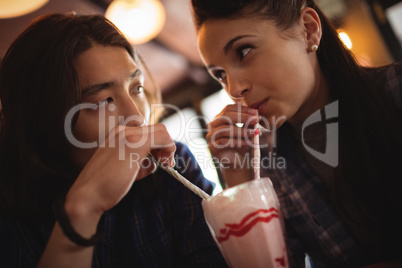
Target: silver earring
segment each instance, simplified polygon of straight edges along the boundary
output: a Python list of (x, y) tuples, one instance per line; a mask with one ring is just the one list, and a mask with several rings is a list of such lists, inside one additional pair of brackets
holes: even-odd
[(316, 52), (318, 49), (318, 45), (315, 45), (315, 44), (311, 46), (311, 50), (312, 52)]

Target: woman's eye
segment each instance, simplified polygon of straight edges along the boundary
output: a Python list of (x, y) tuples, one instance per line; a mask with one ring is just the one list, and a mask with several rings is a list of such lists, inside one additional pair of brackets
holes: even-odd
[(222, 70), (218, 70), (216, 71), (215, 71), (213, 75), (214, 75), (214, 76), (219, 82), (224, 83), (224, 82), (226, 78), (226, 72)]
[(144, 92), (144, 87), (143, 85), (140, 85), (136, 86), (133, 90), (133, 94), (139, 94), (143, 92)]
[(239, 59), (241, 60), (250, 52), (251, 48), (250, 46), (242, 46), (244, 47), (240, 47), (237, 51)]

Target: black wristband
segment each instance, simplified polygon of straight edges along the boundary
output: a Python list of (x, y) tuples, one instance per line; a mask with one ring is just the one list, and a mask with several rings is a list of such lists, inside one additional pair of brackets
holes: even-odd
[(74, 230), (73, 226), (72, 226), (64, 208), (64, 198), (61, 198), (56, 200), (53, 206), (53, 211), (56, 219), (65, 235), (73, 242), (79, 246), (88, 247), (88, 246), (92, 246), (101, 241), (103, 236), (102, 235), (98, 233), (94, 234), (91, 238), (87, 239), (83, 237), (78, 233)]

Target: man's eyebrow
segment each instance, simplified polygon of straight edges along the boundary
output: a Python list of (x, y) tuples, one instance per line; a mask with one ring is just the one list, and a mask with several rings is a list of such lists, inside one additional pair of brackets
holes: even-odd
[[(89, 86), (82, 90), (82, 95), (94, 95), (102, 91), (112, 87), (116, 84), (115, 83), (114, 81), (107, 81), (109, 82), (105, 82), (96, 84)], [(130, 81), (131, 80), (135, 79), (143, 75), (141, 70), (140, 69), (136, 69), (129, 77)]]
[(225, 45), (224, 50), (225, 55), (228, 54), (229, 51), (232, 47), (234, 43), (240, 39), (247, 37), (251, 37), (255, 35), (240, 35), (238, 36), (237, 36), (232, 39)]
[(130, 79), (135, 79), (143, 75), (142, 71), (140, 69), (137, 69), (130, 75)]
[(94, 95), (113, 86), (115, 84), (113, 81), (109, 81), (109, 82), (100, 83), (89, 86), (82, 90), (82, 95)]

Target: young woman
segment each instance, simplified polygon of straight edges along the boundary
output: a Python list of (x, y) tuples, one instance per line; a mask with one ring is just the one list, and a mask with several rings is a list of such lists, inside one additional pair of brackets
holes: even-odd
[[(207, 137), (212, 154), (225, 163), (222, 173), (229, 187), (251, 179), (251, 165), (245, 165), (251, 150), (250, 139), (254, 134), (253, 128), (258, 122), (271, 132), (262, 151), (262, 175), (271, 177), (280, 200), (285, 220), (290, 262), (296, 267), (303, 267), (306, 253), (314, 267), (356, 267), (368, 265), (375, 267), (401, 266), (402, 213), (400, 164), (402, 145), (402, 63), (396, 63), (382, 68), (370, 69), (359, 66), (351, 53), (344, 47), (332, 25), (312, 0), (237, 0), (192, 0), (194, 18), (198, 34), (199, 49), (208, 70), (238, 104), (226, 106), (218, 116), (210, 123)], [(244, 127), (238, 127), (238, 123), (244, 123)]]
[(226, 265), (209, 232), (203, 217), (200, 198), (164, 172), (155, 169), (148, 157), (149, 152), (167, 166), (174, 166), (175, 162), (192, 163), (185, 167), (181, 164), (183, 175), (207, 192), (212, 192), (212, 184), (205, 179), (189, 150), (181, 144), (175, 144), (162, 124), (147, 125), (150, 115), (150, 105), (158, 94), (144, 89), (144, 72), (136, 53), (119, 31), (104, 16), (93, 15), (54, 14), (38, 18), (12, 44), (2, 61), (0, 75), (1, 120), (0, 155), (0, 267), (210, 267)]

